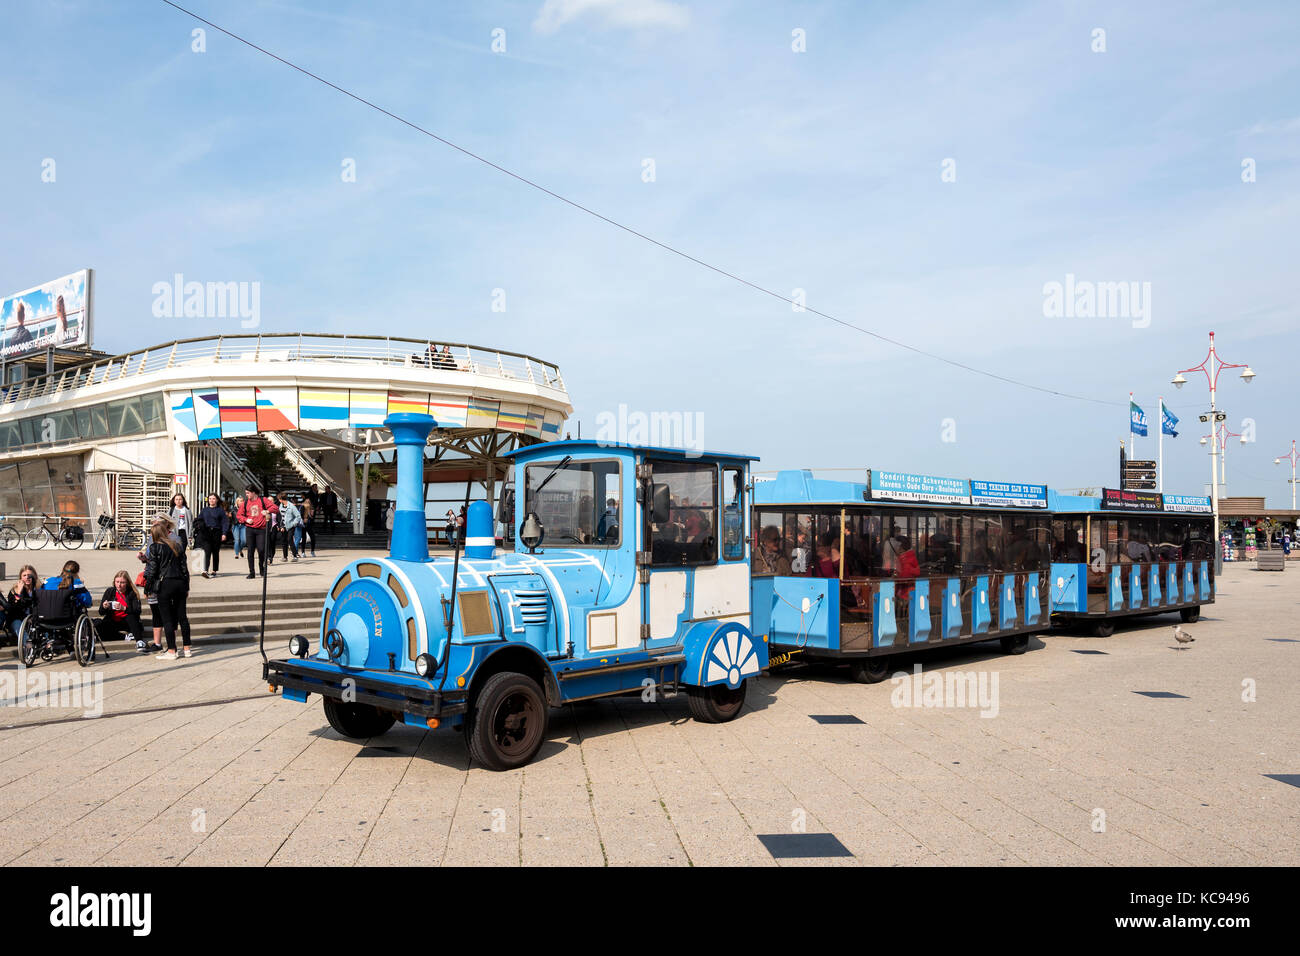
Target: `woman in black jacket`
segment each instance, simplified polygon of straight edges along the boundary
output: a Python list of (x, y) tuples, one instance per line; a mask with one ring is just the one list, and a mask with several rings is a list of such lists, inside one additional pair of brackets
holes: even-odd
[(17, 584), (2, 598), (5, 628), (16, 639), (23, 620), (30, 614), (34, 603), (34, 596), (40, 582), (36, 569), (30, 565), (23, 565), (20, 571)]
[[(222, 506), (219, 496), (214, 493), (208, 496), (206, 505), (199, 513), (195, 527), (196, 543), (201, 543), (204, 553), (204, 568), (202, 575), (205, 579), (210, 577), (215, 578), (219, 570), (220, 551), (230, 532), (230, 518)], [(209, 575), (209, 565), (212, 571)]]
[(101, 617), (97, 623), (100, 639), (104, 641), (122, 639), (122, 635), (128, 632), (135, 641), (138, 649), (142, 651), (146, 649), (141, 618), (141, 602), (126, 570), (119, 570), (115, 575), (112, 586), (104, 592), (99, 606)]
[(192, 656), (190, 627), (185, 606), (189, 588), (189, 574), (185, 557), (185, 546), (168, 535), (164, 525), (156, 522), (152, 529), (152, 541), (146, 554), (145, 583), (146, 593), (157, 593), (158, 605), (167, 639), (167, 649), (156, 656), (160, 659), (177, 660), (175, 634), (178, 623), (182, 632), (184, 657)]

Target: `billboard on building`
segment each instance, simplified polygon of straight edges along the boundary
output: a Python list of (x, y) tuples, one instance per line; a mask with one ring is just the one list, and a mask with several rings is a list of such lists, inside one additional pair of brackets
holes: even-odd
[(0, 353), (7, 362), (50, 347), (65, 348), (89, 346), (91, 342), (92, 269), (85, 269), (0, 299)]

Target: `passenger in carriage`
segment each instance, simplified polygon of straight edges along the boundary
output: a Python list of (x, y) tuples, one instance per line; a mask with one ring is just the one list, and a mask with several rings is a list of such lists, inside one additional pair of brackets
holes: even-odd
[(760, 576), (767, 575), (789, 576), (792, 572), (790, 562), (781, 552), (781, 537), (779, 529), (774, 525), (769, 525), (763, 528), (759, 536), (758, 547), (754, 549), (752, 574)]
[(1062, 563), (1083, 563), (1086, 559), (1083, 545), (1078, 539), (1078, 533), (1075, 528), (1067, 527), (1064, 531), (1063, 540), (1055, 543), (1053, 560)]
[(926, 550), (926, 562), (928, 569), (935, 573), (942, 574), (947, 574), (955, 571), (955, 560), (954, 551), (950, 537), (946, 532), (940, 530), (930, 536)]
[(975, 532), (974, 545), (965, 568), (969, 572), (979, 574), (995, 570), (996, 558), (988, 543), (988, 533), (982, 529)]
[(1139, 528), (1132, 528), (1131, 536), (1126, 548), (1127, 555), (1132, 562), (1150, 562), (1152, 558), (1151, 550), (1146, 541), (1145, 532)]

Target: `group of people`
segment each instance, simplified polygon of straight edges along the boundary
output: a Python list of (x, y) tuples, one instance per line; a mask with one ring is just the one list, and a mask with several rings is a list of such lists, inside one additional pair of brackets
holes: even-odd
[(430, 343), (422, 357), (423, 363), (426, 367), (435, 368), (458, 369), (458, 363), (452, 354), (448, 345), (443, 345), (441, 349), (434, 343)]
[(253, 579), (255, 556), (262, 575), (279, 548), (283, 560), (297, 561), (304, 555), (316, 556), (318, 516), (322, 518), (327, 532), (333, 532), (338, 516), (338, 495), (329, 487), (322, 494), (313, 483), (307, 493), (294, 498), (283, 492), (266, 497), (251, 485), (238, 500), (225, 502), (216, 494), (209, 494), (204, 505), (196, 514), (189, 506), (183, 494), (175, 494), (167, 516), (174, 525), (177, 537), (185, 548), (200, 548), (204, 555), (202, 577), (215, 578), (219, 575), (221, 550), (230, 542), (237, 560), (247, 551), (248, 577)]
[[(115, 572), (112, 583), (103, 593), (97, 605), (81, 578), (79, 562), (66, 561), (61, 572), (42, 581), (33, 565), (23, 565), (15, 584), (3, 597), (4, 630), (16, 640), (26, 619), (36, 610), (38, 590), (70, 589), (69, 606), (97, 610), (96, 627), (100, 641), (124, 640), (134, 641), (138, 650), (145, 653), (154, 652), (159, 659), (176, 660), (179, 656), (192, 657), (191, 629), (186, 610), (190, 579), (183, 533), (170, 516), (159, 514), (151, 523), (149, 544), (136, 555), (144, 566), (133, 579), (125, 568)], [(142, 618), (143, 608), (147, 605), (151, 616), (152, 641), (146, 639)], [(176, 640), (178, 629), (183, 642), (178, 649)]]

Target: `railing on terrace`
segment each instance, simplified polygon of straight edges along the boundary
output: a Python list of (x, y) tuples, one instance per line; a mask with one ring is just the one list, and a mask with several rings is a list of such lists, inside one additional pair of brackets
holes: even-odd
[[(336, 334), (267, 333), (259, 335), (228, 335), (177, 340), (136, 351), (74, 366), (24, 381), (0, 392), (0, 406), (92, 385), (179, 367), (226, 362), (344, 364), (364, 364), (468, 373), (522, 381), (567, 392), (557, 366), (524, 354), (471, 345), (396, 337)], [(449, 347), (452, 361), (430, 349)]]

